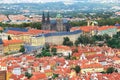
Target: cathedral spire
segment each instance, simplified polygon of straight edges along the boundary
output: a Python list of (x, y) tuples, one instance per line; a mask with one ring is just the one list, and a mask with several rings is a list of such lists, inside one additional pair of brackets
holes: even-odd
[(50, 19), (49, 12), (47, 14), (47, 23), (50, 23)]
[(46, 23), (45, 22), (45, 16), (43, 11), (42, 18), (42, 24)]

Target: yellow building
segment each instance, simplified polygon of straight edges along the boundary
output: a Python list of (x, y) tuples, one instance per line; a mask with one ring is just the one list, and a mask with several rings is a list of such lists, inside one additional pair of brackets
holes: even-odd
[(23, 41), (21, 40), (3, 40), (4, 49), (4, 53), (12, 52), (16, 52), (20, 50), (21, 46), (23, 45)]
[(102, 65), (98, 63), (93, 63), (89, 64), (83, 64), (81, 67), (81, 73), (92, 72), (100, 72), (104, 71), (104, 69)]
[[(10, 30), (6, 33), (11, 37), (12, 40), (16, 39), (21, 40), (22, 40), (26, 43), (30, 44), (34, 46), (37, 46), (42, 44), (45, 43), (45, 37), (39, 36), (38, 38), (37, 35), (40, 34), (41, 34), (45, 32), (45, 31), (41, 30), (31, 29), (27, 32), (16, 31)], [(46, 33), (47, 33), (48, 32), (46, 32)]]
[(28, 34), (8, 34), (11, 38), (13, 41), (15, 39), (22, 40), (26, 43), (30, 43), (30, 39), (32, 35)]
[(9, 79), (12, 73), (8, 72), (7, 73), (6, 80), (11, 80)]
[(49, 69), (50, 70), (45, 70), (45, 73), (47, 77), (49, 77), (53, 75), (53, 71)]

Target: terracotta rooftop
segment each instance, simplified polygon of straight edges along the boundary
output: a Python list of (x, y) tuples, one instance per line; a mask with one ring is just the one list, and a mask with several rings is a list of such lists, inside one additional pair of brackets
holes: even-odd
[(10, 44), (23, 43), (23, 41), (21, 40), (3, 40), (4, 47), (5, 46), (6, 46)]
[(100, 27), (97, 29), (101, 31), (102, 30), (112, 29), (110, 28), (115, 28), (115, 26), (103, 26), (101, 27)]
[(18, 35), (23, 34), (28, 34), (35, 35), (41, 34), (45, 33), (43, 34), (54, 32), (56, 31), (45, 30), (41, 30), (33, 29), (29, 29), (28, 32), (16, 31), (10, 30), (9, 29), (7, 33), (10, 34)]

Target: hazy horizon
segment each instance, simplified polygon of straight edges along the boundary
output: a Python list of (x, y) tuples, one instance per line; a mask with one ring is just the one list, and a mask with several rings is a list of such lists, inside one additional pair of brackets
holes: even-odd
[(0, 0), (0, 3), (36, 3), (40, 2), (43, 3), (48, 2), (52, 2), (65, 1), (74, 1), (72, 0)]
[(120, 2), (119, 0), (101, 0), (103, 1), (99, 0), (0, 0), (0, 3), (40, 3), (53, 2), (57, 2), (61, 1), (65, 3), (69, 3), (80, 2), (93, 2), (106, 3), (113, 2), (111, 3), (116, 3)]

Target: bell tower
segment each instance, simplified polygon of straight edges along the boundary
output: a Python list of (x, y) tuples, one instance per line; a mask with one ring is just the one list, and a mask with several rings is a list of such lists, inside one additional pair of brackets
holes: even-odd
[(61, 14), (57, 14), (56, 19), (57, 24), (56, 28), (57, 26), (57, 31), (64, 31), (65, 27), (63, 24), (62, 14), (61, 16)]
[(42, 30), (43, 30), (47, 29), (45, 28), (46, 26), (45, 27), (46, 24), (44, 12), (43, 11), (42, 18)]

